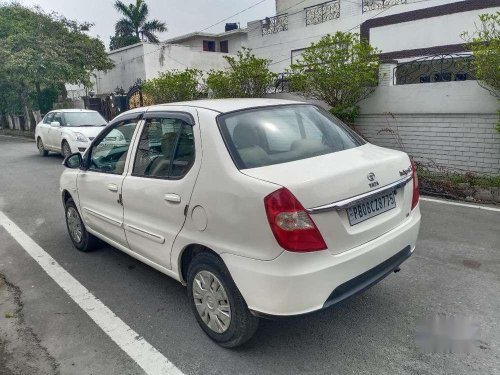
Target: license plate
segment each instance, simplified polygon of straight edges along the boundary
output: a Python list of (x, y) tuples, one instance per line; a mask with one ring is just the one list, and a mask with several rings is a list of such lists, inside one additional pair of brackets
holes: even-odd
[(387, 211), (394, 209), (396, 206), (396, 201), (395, 199), (396, 191), (392, 191), (387, 193), (386, 193), (360, 201), (351, 207), (348, 208), (347, 211), (348, 216), (350, 225), (353, 226)]

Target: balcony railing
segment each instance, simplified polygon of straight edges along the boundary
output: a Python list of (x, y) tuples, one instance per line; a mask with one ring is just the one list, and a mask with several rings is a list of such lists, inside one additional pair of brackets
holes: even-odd
[(473, 65), (473, 55), (460, 53), (449, 55), (437, 55), (424, 57), (411, 61), (400, 64), (394, 69), (394, 84), (397, 85), (458, 81), (475, 80)]
[(262, 20), (261, 21), (262, 31), (262, 35), (269, 35), (278, 33), (284, 31), (288, 30), (288, 14), (283, 14), (273, 17), (268, 17)]
[(306, 16), (306, 26), (319, 24), (330, 20), (335, 19), (340, 17), (340, 0), (333, 0), (317, 5), (305, 8)]
[(362, 0), (362, 13), (380, 9), (391, 7), (396, 5), (405, 4), (407, 3), (407, 0)]

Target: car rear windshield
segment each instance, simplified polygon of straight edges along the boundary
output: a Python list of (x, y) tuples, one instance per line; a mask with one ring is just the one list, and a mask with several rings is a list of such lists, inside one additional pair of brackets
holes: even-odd
[(248, 169), (289, 162), (313, 157), (349, 149), (363, 145), (364, 141), (339, 120), (324, 110), (312, 105), (286, 105), (240, 111), (220, 116), (218, 120), (220, 129), (225, 142), (236, 165), (240, 169)]
[(70, 112), (68, 113), (64, 113), (65, 126), (71, 127), (92, 126), (102, 126), (106, 125), (106, 121), (99, 113), (95, 112)]

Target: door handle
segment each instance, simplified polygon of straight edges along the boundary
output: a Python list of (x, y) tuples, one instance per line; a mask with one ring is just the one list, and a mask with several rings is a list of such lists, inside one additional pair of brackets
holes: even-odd
[(172, 194), (165, 194), (164, 196), (164, 200), (168, 202), (177, 203), (181, 203), (181, 197), (179, 195), (170, 193)]
[(107, 185), (108, 190), (112, 192), (118, 192), (118, 186), (115, 184), (111, 183)]

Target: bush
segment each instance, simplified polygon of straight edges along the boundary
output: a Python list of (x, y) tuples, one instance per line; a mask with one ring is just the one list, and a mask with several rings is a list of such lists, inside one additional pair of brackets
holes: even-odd
[(477, 28), (476, 32), (472, 34), (467, 33), (461, 34), (468, 43), (468, 48), (473, 52), (474, 56), (473, 62), (476, 78), (484, 83), (487, 87), (495, 96), (500, 97), (500, 11), (495, 14), (483, 14), (479, 16), (480, 24)]
[(229, 69), (224, 71), (218, 70), (214, 70), (210, 71), (205, 81), (206, 87), (211, 97), (218, 98), (232, 98), (230, 97), (243, 98), (262, 97), (266, 95), (269, 88), (273, 85), (276, 75), (269, 70), (269, 60), (258, 58), (251, 54), (251, 50), (243, 47), (242, 51), (239, 51), (237, 57), (228, 56), (224, 56), (229, 65)]
[[(500, 99), (500, 11), (495, 14), (483, 14), (479, 16), (480, 24), (477, 28), (476, 32), (472, 34), (466, 32), (461, 35), (468, 43), (468, 48), (473, 52), (474, 56), (473, 64), (476, 77), (481, 86), (488, 90), (493, 95)], [(500, 121), (496, 128), (500, 133)]]
[(199, 83), (201, 79), (201, 72), (195, 69), (187, 69), (183, 71), (179, 71), (175, 70), (162, 73), (159, 77), (145, 81), (142, 87), (143, 92), (153, 104), (157, 104), (191, 100), (198, 99), (201, 94), (199, 88)]
[(331, 112), (345, 121), (352, 122), (359, 114), (358, 103), (373, 91), (378, 82), (378, 72), (379, 62), (376, 55), (378, 51), (372, 47), (365, 41), (360, 39), (358, 34), (338, 32), (333, 35), (327, 35), (318, 42), (314, 43), (302, 53), (301, 57), (297, 63), (291, 65), (291, 89), (313, 99), (322, 100), (332, 107)]

